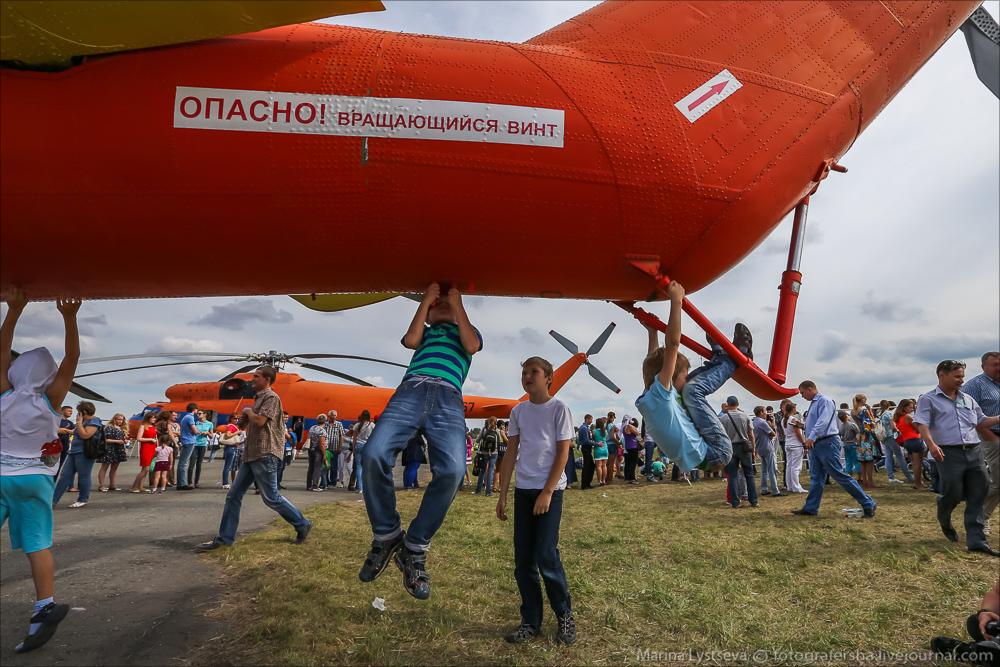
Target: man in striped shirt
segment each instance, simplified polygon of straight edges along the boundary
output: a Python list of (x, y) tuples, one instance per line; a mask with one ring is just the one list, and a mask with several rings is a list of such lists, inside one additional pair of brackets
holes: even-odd
[[(392, 558), (403, 573), (404, 588), (417, 599), (427, 599), (430, 593), (425, 564), (431, 538), (443, 522), (466, 471), (466, 429), (462, 388), (470, 367), (472, 355), (483, 348), (482, 337), (470, 322), (457, 289), (452, 287), (445, 298), (441, 296), (439, 284), (429, 286), (402, 342), (404, 346), (415, 351), (402, 382), (386, 406), (363, 452), (362, 487), (374, 539), (359, 576), (363, 582), (374, 581)], [(428, 456), (434, 475), (425, 492), (419, 509), (407, 531), (403, 531), (397, 510), (392, 472), (397, 456), (417, 433), (426, 436)]]
[[(984, 354), (981, 360), (983, 373), (965, 383), (961, 390), (977, 401), (985, 415), (1000, 415), (1000, 351), (992, 351)], [(989, 518), (1000, 502), (1000, 426), (995, 426), (991, 429), (983, 428), (977, 429), (982, 440), (984, 458), (989, 469), (990, 487), (983, 509), (984, 529), (985, 535), (990, 535)]]

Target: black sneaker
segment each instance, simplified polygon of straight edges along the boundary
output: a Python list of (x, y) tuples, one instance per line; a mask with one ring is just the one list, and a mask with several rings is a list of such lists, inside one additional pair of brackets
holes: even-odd
[(58, 625), (66, 616), (69, 610), (69, 605), (50, 602), (31, 617), (30, 624), (40, 623), (41, 627), (33, 634), (27, 636), (24, 641), (15, 648), (16, 652), (21, 653), (33, 650), (42, 646), (54, 635)]
[(226, 546), (224, 543), (214, 540), (197, 545), (194, 550), (195, 551), (200, 553), (204, 553), (210, 551)]
[(874, 518), (877, 505), (873, 504), (871, 508), (865, 509), (863, 511), (863, 518)]
[(301, 529), (297, 530), (296, 534), (296, 538), (291, 542), (294, 544), (300, 544), (304, 542), (308, 536), (313, 524), (312, 520), (307, 520), (306, 525)]
[(403, 574), (403, 584), (408, 593), (417, 599), (426, 600), (430, 597), (429, 576), (425, 570), (426, 558), (426, 552), (413, 552), (404, 547), (396, 552), (394, 559), (395, 563)]
[[(522, 643), (531, 639), (538, 635), (539, 629), (535, 626), (524, 623), (523, 622), (519, 627), (505, 637), (506, 642), (515, 644)], [(570, 613), (570, 621), (572, 624), (572, 618)], [(574, 639), (575, 637), (575, 629), (574, 631)]]
[(382, 572), (395, 552), (402, 548), (405, 535), (405, 531), (401, 531), (399, 535), (390, 540), (384, 541), (373, 540), (370, 550), (359, 574), (360, 580), (364, 582), (374, 581)]
[(558, 619), (557, 639), (562, 643), (566, 645), (571, 645), (577, 641), (577, 636), (574, 618), (571, 611), (567, 611), (563, 616)]
[(750, 360), (753, 360), (752, 346), (753, 342), (751, 333), (744, 323), (736, 323), (735, 328), (733, 342), (735, 346), (743, 351)]

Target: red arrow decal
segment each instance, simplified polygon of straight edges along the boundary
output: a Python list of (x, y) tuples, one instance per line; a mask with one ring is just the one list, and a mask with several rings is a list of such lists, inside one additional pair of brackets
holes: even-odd
[(724, 81), (713, 86), (703, 95), (688, 106), (688, 110), (692, 111), (697, 107), (714, 95), (720, 94), (724, 90), (728, 83), (728, 81)]

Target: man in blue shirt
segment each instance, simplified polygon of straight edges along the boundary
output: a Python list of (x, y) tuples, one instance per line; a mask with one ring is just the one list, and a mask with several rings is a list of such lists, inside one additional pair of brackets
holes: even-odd
[(945, 536), (955, 543), (959, 539), (951, 521), (951, 514), (958, 503), (964, 500), (966, 505), (964, 516), (967, 548), (971, 552), (979, 552), (1000, 558), (1000, 552), (991, 548), (985, 537), (983, 519), (983, 507), (988, 491), (989, 482), (982, 451), (979, 429), (992, 428), (998, 424), (998, 416), (987, 417), (974, 399), (960, 390), (964, 382), (965, 362), (947, 359), (937, 365), (938, 386), (920, 397), (912, 420), (938, 466), (938, 519)]
[(836, 407), (833, 400), (819, 392), (814, 382), (808, 380), (801, 383), (798, 388), (801, 396), (811, 403), (806, 420), (804, 449), (809, 452), (809, 469), (811, 481), (810, 489), (804, 507), (791, 513), (798, 515), (817, 516), (828, 475), (839, 483), (861, 506), (864, 518), (874, 518), (877, 503), (865, 493), (854, 479), (844, 471), (840, 457), (841, 450)]
[(192, 402), (186, 406), (186, 413), (180, 423), (180, 452), (178, 464), (178, 473), (176, 478), (178, 483), (177, 490), (193, 490), (194, 486), (187, 483), (188, 479), (186, 474), (188, 463), (194, 451), (198, 432), (194, 413), (198, 410), (197, 404)]
[[(970, 396), (978, 403), (984, 414), (991, 415), (1000, 414), (1000, 351), (991, 351), (983, 355), (981, 361), (983, 373), (962, 385), (962, 391)], [(995, 426), (990, 429), (983, 428), (977, 429), (982, 438), (983, 455), (989, 470), (990, 485), (983, 512), (985, 534), (990, 535), (989, 518), (1000, 503), (1000, 426)]]
[(581, 490), (593, 488), (592, 483), (595, 471), (595, 465), (593, 457), (593, 450), (595, 443), (591, 435), (590, 425), (593, 423), (593, 416), (589, 414), (585, 416), (584, 423), (579, 427), (577, 442), (582, 451), (583, 459), (583, 468), (581, 478)]

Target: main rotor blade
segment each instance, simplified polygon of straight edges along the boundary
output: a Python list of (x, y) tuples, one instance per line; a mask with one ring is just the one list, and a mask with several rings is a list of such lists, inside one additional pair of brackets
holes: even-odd
[(554, 338), (566, 349), (572, 354), (575, 355), (579, 353), (579, 350), (576, 344), (566, 338), (554, 330), (550, 330), (550, 335)]
[(585, 365), (587, 365), (589, 373), (591, 377), (610, 389), (617, 394), (620, 393), (620, 389), (606, 376), (589, 362)]
[(261, 364), (254, 364), (245, 366), (227, 375), (219, 380), (219, 382), (225, 382), (233, 378), (238, 374), (245, 373), (251, 370), (258, 368)]
[(352, 355), (330, 354), (296, 354), (290, 355), (289, 359), (295, 364), (294, 358), (311, 359), (329, 358), (346, 359), (361, 360), (395, 366), (408, 369), (408, 365), (396, 362), (374, 358)]
[(70, 392), (79, 397), (88, 400), (106, 403), (111, 403), (112, 401), (94, 391), (87, 388), (73, 381), (71, 384)]
[[(224, 359), (222, 360), (210, 360), (179, 362), (175, 362), (160, 364), (154, 364), (135, 367), (122, 368), (84, 374), (74, 376), (80, 378), (127, 371), (170, 366), (212, 363), (225, 363), (237, 361), (241, 361), (244, 359)], [(252, 366), (252, 368), (256, 368), (259, 364)]]
[(321, 372), (336, 376), (362, 386), (374, 387), (375, 385), (361, 379), (338, 371), (308, 363), (300, 363), (302, 367)]
[(130, 355), (126, 355), (98, 358), (86, 359), (80, 360), (78, 364), (94, 363), (120, 360), (144, 358), (167, 357), (217, 356), (232, 357), (237, 357), (239, 361), (245, 359), (250, 355), (243, 353), (221, 352), (177, 352), (173, 353), (149, 353)]
[(588, 357), (595, 355), (600, 352), (606, 342), (612, 333), (616, 325), (613, 321), (591, 346), (586, 353)]

